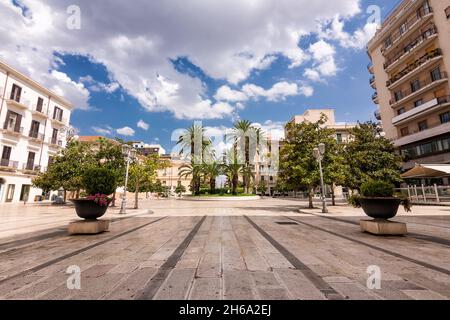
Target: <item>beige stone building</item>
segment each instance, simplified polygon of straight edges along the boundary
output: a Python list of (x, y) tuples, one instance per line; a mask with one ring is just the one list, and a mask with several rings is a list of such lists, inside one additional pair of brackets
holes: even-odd
[(175, 194), (175, 190), (179, 184), (183, 185), (186, 189), (186, 193), (190, 193), (190, 185), (192, 177), (187, 177), (181, 178), (179, 174), (179, 170), (181, 166), (187, 163), (178, 156), (164, 155), (160, 158), (169, 161), (171, 165), (167, 168), (158, 171), (158, 175), (157, 180), (161, 181), (162, 185), (168, 187), (171, 194)]
[(391, 13), (368, 45), (368, 53), (372, 61), (368, 68), (373, 75), (369, 82), (376, 91), (372, 98), (379, 108), (375, 115), (382, 123), (387, 138), (391, 139), (407, 161), (403, 169), (409, 169), (416, 163), (450, 163), (450, 89), (448, 79), (450, 64), (450, 0), (405, 0)]

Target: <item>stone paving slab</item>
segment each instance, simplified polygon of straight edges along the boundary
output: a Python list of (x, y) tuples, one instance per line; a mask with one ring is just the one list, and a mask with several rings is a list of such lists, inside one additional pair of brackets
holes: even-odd
[[(39, 231), (39, 238), (36, 242), (22, 242), (27, 236), (0, 237), (9, 246), (2, 251), (0, 242), (0, 299), (137, 299), (146, 287), (155, 288), (154, 299), (228, 299), (335, 299), (450, 299), (450, 247), (445, 245), (445, 239), (450, 239), (450, 215), (435, 216), (428, 210), (423, 217), (415, 213), (411, 216), (400, 214), (399, 219), (412, 221), (412, 231), (425, 237), (381, 238), (361, 233), (357, 225), (294, 212), (299, 201), (289, 200), (263, 200), (259, 202), (231, 203), (218, 207), (199, 203), (162, 201), (153, 209), (155, 216), (135, 216), (112, 223), (111, 232), (100, 235), (73, 237), (54, 233), (55, 229), (48, 229), (49, 237)], [(81, 270), (81, 290), (68, 290), (66, 282), (68, 275), (66, 271), (69, 266), (79, 266)], [(381, 290), (370, 290), (366, 285), (368, 277), (367, 268), (374, 265), (381, 268)], [(36, 222), (38, 231), (42, 226), (36, 216), (18, 218), (17, 225), (27, 231)], [(348, 211), (354, 215), (338, 213), (347, 209), (339, 207), (331, 209), (332, 213), (354, 222), (359, 221), (353, 208)], [(7, 230), (14, 222), (14, 216), (8, 215), (8, 225), (1, 226)], [(294, 222), (288, 219), (296, 219), (299, 224), (287, 225), (278, 222)], [(165, 213), (170, 217), (150, 224)], [(206, 217), (196, 230), (201, 214)], [(20, 240), (16, 248), (13, 244), (15, 239)], [(183, 246), (189, 234), (191, 240)], [(253, 226), (245, 216), (250, 216)], [(68, 213), (62, 211), (60, 218)]]

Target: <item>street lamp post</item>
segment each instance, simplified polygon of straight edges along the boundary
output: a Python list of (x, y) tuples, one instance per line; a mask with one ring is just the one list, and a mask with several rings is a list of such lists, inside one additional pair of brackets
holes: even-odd
[(126, 201), (127, 188), (129, 177), (129, 171), (130, 163), (134, 157), (135, 153), (135, 150), (133, 149), (128, 145), (124, 144), (123, 146), (122, 144), (122, 152), (125, 157), (126, 155), (126, 172), (124, 190), (120, 211), (120, 214), (126, 214), (126, 205), (127, 199)]
[(324, 143), (322, 143), (316, 148), (314, 148), (313, 153), (319, 164), (320, 177), (321, 181), (321, 188), (322, 208), (322, 213), (328, 213), (327, 205), (326, 203), (325, 188), (323, 170), (322, 165), (322, 161), (325, 154), (326, 149)]

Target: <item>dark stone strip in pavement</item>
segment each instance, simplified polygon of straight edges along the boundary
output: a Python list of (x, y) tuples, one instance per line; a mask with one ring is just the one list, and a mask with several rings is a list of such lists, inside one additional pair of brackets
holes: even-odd
[[(417, 239), (434, 243), (437, 243), (445, 246), (450, 247), (450, 240), (438, 237), (427, 235), (415, 233), (408, 232), (407, 236)], [(298, 211), (304, 214), (308, 214), (316, 217), (320, 217), (326, 219), (337, 221), (345, 223), (359, 226), (359, 223), (351, 220), (334, 217), (324, 216), (302, 211)], [(413, 223), (416, 224), (418, 223)]]
[(250, 224), (275, 248), (298, 270), (302, 272), (305, 276), (318, 290), (322, 292), (327, 299), (332, 300), (341, 300), (345, 298), (332, 288), (332, 287), (310, 268), (302, 262), (293, 254), (282, 245), (273, 238), (265, 231), (249, 218), (250, 217), (244, 216)]
[[(48, 230), (52, 230), (56, 229), (56, 231), (40, 234), (22, 239), (14, 240), (4, 243), (0, 244), (0, 250), (4, 250), (11, 249), (11, 250), (0, 252), (0, 255), (7, 253), (10, 253), (16, 249), (23, 249), (22, 245), (23, 246), (29, 244), (33, 244), (36, 242), (61, 236), (67, 235), (67, 229), (57, 228), (46, 229)], [(144, 214), (137, 214), (137, 215), (118, 218), (115, 218), (110, 221), (112, 223), (128, 219), (139, 216)], [(149, 213), (144, 213), (147, 214)]]
[(445, 269), (413, 258), (408, 257), (390, 250), (385, 249), (353, 238), (342, 235), (320, 227), (286, 216), (285, 218), (299, 223), (314, 229), (316, 229), (347, 240), (370, 248), (384, 253), (407, 261), (421, 266), (431, 270), (445, 274), (450, 276), (450, 270)]
[(163, 265), (159, 268), (157, 272), (150, 280), (144, 288), (141, 294), (136, 297), (135, 300), (152, 300), (155, 296), (171, 272), (175, 267), (182, 256), (188, 247), (206, 219), (206, 216), (203, 216), (200, 220), (187, 236), (175, 250)]
[(145, 227), (167, 218), (166, 216), (161, 218), (157, 219), (139, 226), (126, 231), (106, 239), (85, 247), (69, 253), (36, 266), (0, 280), (0, 285), (6, 282), (16, 278), (26, 276), (52, 265), (91, 249), (99, 246), (136, 231), (141, 229)]

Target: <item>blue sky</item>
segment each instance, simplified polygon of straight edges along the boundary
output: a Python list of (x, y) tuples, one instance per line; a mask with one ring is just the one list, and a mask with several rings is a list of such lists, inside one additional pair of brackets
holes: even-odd
[[(369, 85), (369, 74), (366, 68), (369, 59), (363, 45), (369, 31), (367, 8), (372, 4), (380, 7), (383, 18), (395, 6), (394, 2), (386, 0), (371, 1), (341, 0), (323, 18), (320, 8), (311, 7), (311, 22), (299, 23), (298, 28), (306, 33), (299, 37), (298, 47), (303, 52), (298, 52), (284, 45), (282, 36), (267, 39), (256, 30), (248, 33), (256, 42), (247, 44), (236, 31), (230, 31), (234, 25), (241, 25), (243, 35), (251, 28), (266, 27), (252, 22), (266, 17), (275, 30), (282, 32), (291, 26), (289, 19), (296, 23), (306, 13), (291, 14), (278, 20), (269, 16), (272, 12), (256, 9), (259, 15), (244, 11), (246, 21), (196, 21), (203, 18), (190, 11), (183, 15), (184, 30), (169, 26), (173, 15), (175, 20), (181, 18), (175, 14), (155, 16), (154, 20), (160, 19), (159, 24), (139, 20), (134, 11), (129, 14), (134, 20), (127, 20), (128, 15), (112, 5), (106, 11), (80, 0), (82, 24), (80, 30), (51, 38), (47, 35), (33, 50), (33, 56), (27, 55), (25, 44), (11, 43), (16, 49), (0, 49), (0, 57), (24, 69), (38, 80), (67, 94), (69, 101), (72, 95), (76, 108), (72, 115), (71, 122), (81, 135), (104, 135), (161, 144), (170, 152), (172, 146), (171, 131), (190, 126), (194, 120), (201, 120), (206, 127), (230, 127), (236, 119), (247, 119), (267, 127), (279, 127), (294, 115), (303, 113), (307, 108), (335, 108), (338, 122), (370, 121), (376, 108), (371, 99), (373, 91)], [(64, 4), (51, 0), (33, 2), (15, 0), (4, 22), (21, 13), (24, 19), (32, 19), (40, 30), (54, 30), (45, 21), (39, 22), (39, 15), (51, 10), (55, 17), (52, 23), (56, 25), (65, 12)], [(240, 100), (218, 99), (218, 90), (224, 86), (236, 95), (245, 97)], [(27, 68), (23, 62), (25, 58), (42, 62), (42, 75), (36, 72), (36, 66)], [(330, 27), (333, 17), (344, 25), (340, 33)], [(189, 103), (206, 103), (205, 107), (190, 111)], [(122, 23), (111, 24), (117, 12), (124, 15)], [(152, 52), (152, 47), (159, 42), (164, 43), (164, 51)], [(231, 50), (244, 48), (242, 61)], [(109, 37), (113, 49), (102, 46), (102, 41)], [(152, 98), (148, 105), (143, 101), (147, 89)], [(173, 98), (171, 88), (181, 88), (179, 96)], [(25, 28), (22, 32), (23, 38), (36, 31)], [(321, 33), (314, 26), (315, 20), (321, 21)], [(274, 52), (259, 43), (268, 41)], [(269, 90), (278, 83), (281, 91)], [(104, 13), (104, 19), (95, 15), (96, 11)], [(224, 10), (213, 6), (208, 12)], [(140, 121), (148, 125), (141, 128), (136, 124)], [(229, 63), (225, 52), (232, 52)], [(12, 7), (20, 7), (20, 11), (12, 12)], [(306, 70), (310, 71), (318, 77), (307, 75)], [(174, 105), (160, 107), (161, 102)], [(160, 7), (169, 10), (161, 0)], [(294, 0), (292, 11), (298, 10)], [(142, 37), (132, 36), (142, 31)], [(262, 67), (266, 58), (271, 61)], [(354, 5), (358, 6), (359, 12), (355, 13)], [(95, 38), (100, 39), (96, 47)], [(160, 27), (167, 22), (167, 28)], [(145, 39), (147, 32), (152, 35)], [(358, 30), (363, 32), (358, 38)], [(194, 33), (202, 33), (198, 38)], [(289, 4), (291, 0), (282, 0)], [(14, 58), (23, 55), (22, 59)]]

